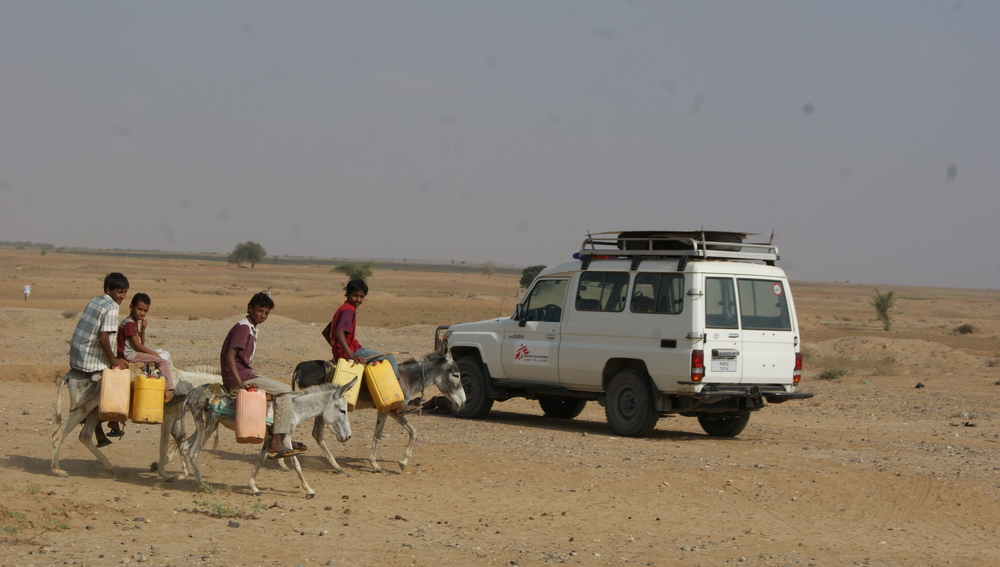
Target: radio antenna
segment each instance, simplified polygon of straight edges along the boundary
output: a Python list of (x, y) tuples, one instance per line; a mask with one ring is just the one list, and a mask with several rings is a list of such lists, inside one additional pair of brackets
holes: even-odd
[[(501, 317), (503, 301), (505, 297), (506, 293), (506, 289), (509, 282), (505, 282), (498, 309), (497, 318)], [(511, 264), (509, 268), (513, 269), (513, 264)]]

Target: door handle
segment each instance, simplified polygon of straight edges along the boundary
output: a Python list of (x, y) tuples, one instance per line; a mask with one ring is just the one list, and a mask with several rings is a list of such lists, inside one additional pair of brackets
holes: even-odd
[(557, 335), (551, 334), (545, 336), (549, 340), (555, 340), (556, 336)]

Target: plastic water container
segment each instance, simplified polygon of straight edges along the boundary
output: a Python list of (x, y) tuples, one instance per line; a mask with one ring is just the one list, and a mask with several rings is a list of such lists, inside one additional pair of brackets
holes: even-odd
[(362, 377), (365, 369), (365, 365), (354, 362), (354, 361), (342, 358), (337, 361), (332, 381), (333, 384), (340, 386), (347, 384), (353, 379), (357, 378), (355, 384), (343, 395), (348, 406), (348, 411), (353, 411), (355, 407), (361, 387)]
[(403, 394), (391, 365), (388, 361), (381, 360), (365, 366), (364, 377), (366, 385), (378, 412), (383, 413), (396, 408), (403, 402)]
[(266, 392), (254, 388), (239, 390), (236, 395), (236, 417), (235, 430), (237, 442), (243, 444), (259, 444), (264, 441), (266, 434), (266, 415), (267, 411)]
[(148, 376), (140, 373), (133, 381), (133, 393), (131, 413), (131, 419), (132, 423), (149, 424), (161, 424), (163, 419), (165, 379), (158, 376)]
[(114, 369), (110, 368), (103, 370), (100, 382), (99, 403), (98, 410), (100, 419), (104, 421), (113, 421), (122, 422), (127, 421), (129, 414), (130, 380), (130, 371), (126, 369)]

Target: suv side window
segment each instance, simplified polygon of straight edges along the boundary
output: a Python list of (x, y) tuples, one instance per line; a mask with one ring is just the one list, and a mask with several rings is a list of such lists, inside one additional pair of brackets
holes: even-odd
[(705, 321), (706, 327), (715, 328), (734, 329), (738, 328), (737, 321), (737, 308), (734, 281), (730, 278), (706, 278), (705, 305)]
[(561, 312), (567, 289), (567, 280), (539, 280), (529, 293), (525, 301), (526, 321), (560, 322), (561, 318)]
[(639, 313), (680, 314), (683, 309), (683, 297), (684, 275), (677, 274), (640, 273), (636, 277), (631, 300), (631, 312)]
[(742, 329), (763, 330), (778, 330), (787, 331), (791, 330), (790, 316), (784, 286), (779, 280), (759, 280), (739, 279), (738, 284), (741, 313)]
[(589, 271), (581, 274), (575, 302), (575, 306), (578, 311), (623, 311), (630, 277), (629, 273), (617, 272), (593, 272)]

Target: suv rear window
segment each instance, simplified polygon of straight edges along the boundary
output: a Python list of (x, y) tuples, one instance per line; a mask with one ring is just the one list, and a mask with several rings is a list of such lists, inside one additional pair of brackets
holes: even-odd
[(679, 274), (641, 273), (636, 276), (635, 283), (632, 294), (630, 307), (632, 312), (638, 313), (680, 314), (683, 309), (683, 296), (684, 276)]
[(581, 275), (576, 297), (575, 307), (579, 311), (623, 311), (625, 304), (630, 274), (621, 272), (586, 272)]
[(791, 331), (791, 325), (786, 293), (782, 282), (775, 280), (757, 280), (739, 279), (738, 284), (741, 313), (742, 329), (757, 330), (774, 330)]
[(705, 322), (707, 327), (716, 328), (734, 329), (738, 328), (737, 311), (734, 283), (731, 278), (706, 278), (706, 287)]

